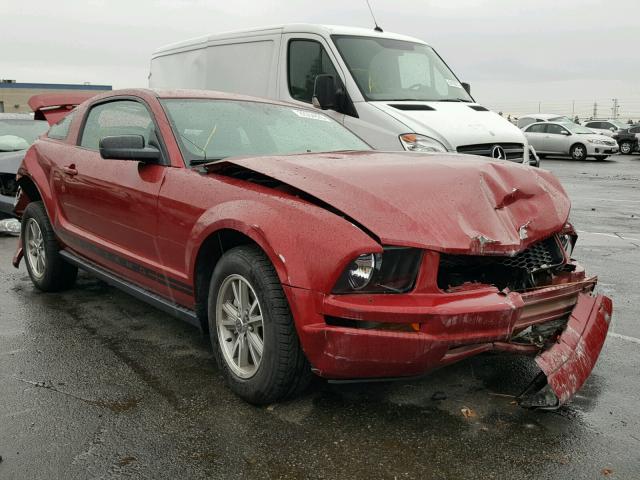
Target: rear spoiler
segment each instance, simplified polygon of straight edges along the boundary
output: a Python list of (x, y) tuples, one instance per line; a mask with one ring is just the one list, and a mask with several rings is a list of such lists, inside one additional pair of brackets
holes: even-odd
[(56, 123), (66, 116), (68, 112), (81, 103), (91, 98), (97, 94), (89, 93), (73, 93), (50, 93), (34, 95), (29, 99), (28, 104), (34, 112), (34, 119), (39, 120), (45, 120), (51, 125)]

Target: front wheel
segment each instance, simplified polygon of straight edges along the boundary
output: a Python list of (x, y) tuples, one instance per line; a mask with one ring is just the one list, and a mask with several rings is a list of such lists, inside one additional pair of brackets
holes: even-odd
[(624, 141), (620, 143), (620, 153), (627, 155), (631, 154), (633, 150), (633, 144), (629, 141)]
[(584, 145), (580, 144), (576, 144), (571, 147), (570, 151), (570, 155), (573, 160), (585, 160), (587, 155), (586, 147)]
[(34, 285), (39, 289), (45, 292), (52, 292), (66, 289), (74, 285), (77, 275), (77, 267), (66, 262), (59, 254), (60, 246), (56, 238), (42, 201), (31, 202), (26, 208), (22, 218), (21, 230), (22, 246), (29, 275)]
[(209, 330), (213, 349), (218, 365), (222, 370), (231, 389), (244, 400), (254, 404), (272, 403), (302, 391), (306, 387), (312, 376), (309, 365), (301, 348), (288, 302), (274, 268), (268, 258), (258, 248), (250, 246), (240, 246), (226, 252), (215, 267), (211, 280), (208, 299)]

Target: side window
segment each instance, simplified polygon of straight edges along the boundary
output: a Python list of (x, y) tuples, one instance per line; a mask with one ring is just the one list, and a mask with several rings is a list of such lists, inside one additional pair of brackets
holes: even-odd
[(640, 127), (634, 127), (630, 128), (630, 133), (635, 133), (633, 134), (640, 133)]
[(529, 133), (544, 133), (545, 124), (534, 124), (526, 130), (528, 134)]
[(602, 122), (602, 127), (600, 128), (609, 129), (613, 128), (616, 129), (614, 125), (610, 123), (606, 122)]
[(311, 103), (315, 79), (318, 74), (329, 74), (333, 75), (337, 83), (341, 80), (330, 58), (321, 44), (312, 40), (293, 40), (289, 42), (288, 55), (288, 73), (289, 91), (292, 98), (305, 102)]
[(154, 134), (154, 124), (145, 106), (138, 102), (130, 100), (119, 100), (97, 105), (91, 108), (86, 119), (81, 139), (80, 146), (98, 151), (100, 139), (107, 136), (120, 135), (143, 135), (146, 145)]
[(69, 113), (55, 124), (51, 126), (47, 134), (48, 138), (63, 140), (68, 136), (70, 126), (75, 115), (75, 110)]
[(552, 134), (562, 134), (565, 130), (562, 126), (555, 124), (548, 124), (546, 129), (547, 133)]

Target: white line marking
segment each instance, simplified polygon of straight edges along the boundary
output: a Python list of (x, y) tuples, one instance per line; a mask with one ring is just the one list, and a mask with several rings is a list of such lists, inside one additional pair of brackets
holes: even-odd
[(638, 239), (621, 235), (607, 233), (599, 232), (591, 232), (579, 230), (576, 230), (576, 232), (582, 234), (582, 233), (587, 234), (600, 235), (619, 239), (632, 241), (636, 241), (640, 242), (640, 239)]
[(638, 338), (633, 337), (620, 334), (613, 332), (609, 332), (608, 335), (609, 336), (622, 339), (631, 342), (635, 343), (640, 344), (640, 339)]

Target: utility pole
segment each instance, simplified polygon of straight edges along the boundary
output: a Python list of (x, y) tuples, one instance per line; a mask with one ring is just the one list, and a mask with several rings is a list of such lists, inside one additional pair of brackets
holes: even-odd
[(538, 104), (538, 113), (541, 113), (541, 101), (539, 101)]
[(597, 118), (598, 114), (597, 116), (598, 110), (598, 106), (597, 102), (594, 102), (593, 109), (593, 114), (592, 118)]
[(572, 103), (572, 119), (574, 118), (575, 114), (575, 100), (573, 100)]
[(612, 99), (613, 105), (611, 109), (612, 111), (612, 117), (613, 119), (617, 119), (618, 118), (619, 110), (620, 107), (619, 102), (617, 98), (613, 98), (615, 99)]

